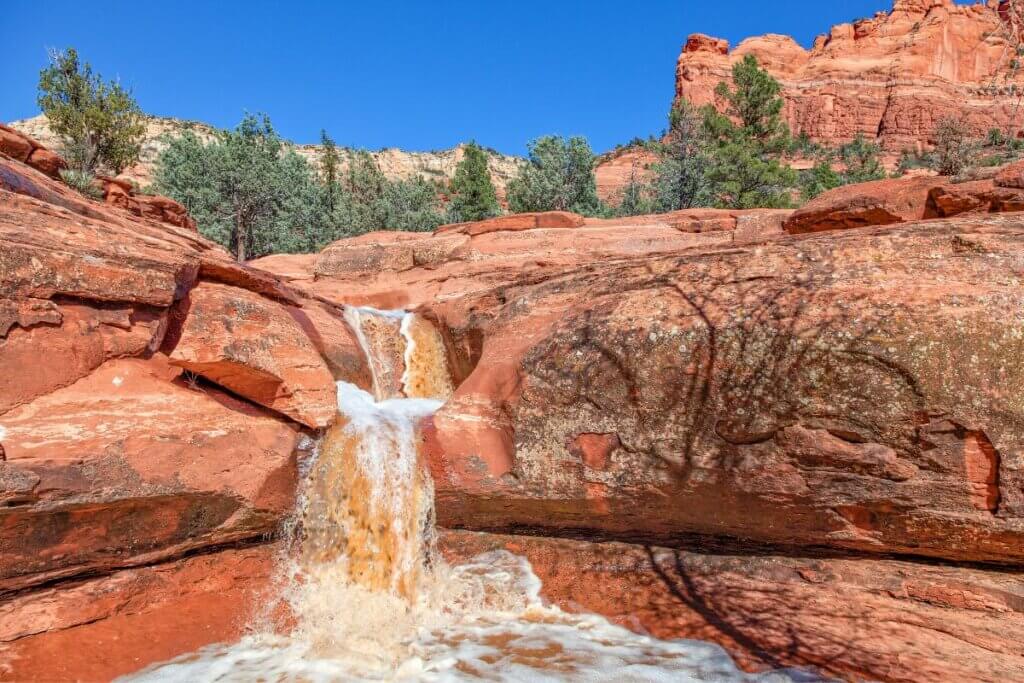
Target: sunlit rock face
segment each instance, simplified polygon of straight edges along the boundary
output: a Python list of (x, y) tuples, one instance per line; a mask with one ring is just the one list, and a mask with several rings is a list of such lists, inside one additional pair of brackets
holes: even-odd
[(826, 546), (871, 553), (895, 552), (957, 560), (1018, 564), (1023, 530), (1017, 456), (1024, 438), (1024, 414), (1018, 393), (1004, 389), (1022, 382), (1021, 226), (1015, 213), (788, 237), (751, 247), (600, 264), (545, 280), (527, 276), (502, 288), (502, 302), (482, 296), (433, 304), (435, 317), (450, 321), (455, 339), (482, 338), (472, 372), (433, 419), (427, 440), (443, 525), (493, 529), (572, 530), (628, 540), (670, 540), (695, 534), (791, 546)]
[(693, 35), (680, 53), (676, 71), (676, 97), (700, 105), (717, 103), (714, 90), (719, 82), (729, 80), (731, 66), (747, 55), (754, 55), (762, 66), (781, 82), (786, 103), (783, 115), (794, 134), (805, 133), (822, 144), (836, 146), (850, 141), (859, 133), (878, 140), (886, 150), (896, 155), (905, 149), (918, 149), (931, 143), (937, 122), (949, 115), (964, 119), (979, 136), (993, 128), (1007, 129), (1014, 119), (1016, 98), (1011, 95), (1013, 85), (1021, 83), (1010, 64), (1014, 50), (1008, 49), (1003, 26), (992, 4), (961, 5), (949, 0), (915, 2), (896, 0), (892, 11), (834, 27), (818, 38), (808, 51), (787, 36), (771, 35), (749, 38), (728, 52), (719, 40)]
[(804, 212), (697, 210), (610, 220), (539, 214), (451, 227), (437, 234), (379, 233), (334, 243), (321, 254), (263, 258), (267, 271), (240, 264), (196, 233), (82, 198), (29, 165), (0, 156), (0, 614), (0, 676), (20, 680), (104, 680), (131, 673), (157, 680), (204, 680), (226, 670), (239, 678), (577, 679), (746, 680), (736, 665), (775, 680), (802, 676), (785, 667), (809, 667), (841, 679), (1014, 681), (1021, 656), (1021, 332), (1022, 224), (1001, 197), (1023, 185), (1016, 165), (974, 181), (859, 187)]

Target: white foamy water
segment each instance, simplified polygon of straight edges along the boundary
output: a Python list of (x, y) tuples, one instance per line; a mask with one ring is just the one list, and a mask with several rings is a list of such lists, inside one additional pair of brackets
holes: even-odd
[[(237, 643), (212, 646), (123, 679), (154, 682), (345, 681), (615, 681), (768, 681), (813, 680), (801, 672), (742, 673), (720, 646), (693, 641), (662, 641), (627, 631), (596, 615), (573, 615), (541, 601), (541, 583), (525, 559), (504, 551), (489, 552), (457, 567), (447, 566), (434, 551), (433, 490), (428, 474), (417, 460), (417, 423), (438, 408), (450, 386), (438, 339), (432, 340), (429, 327), (407, 315), (361, 309), (347, 316), (369, 356), (375, 348), (389, 351), (374, 358), (374, 395), (346, 383), (338, 382), (338, 403), (343, 419), (327, 433), (307, 470), (294, 521), (287, 534), (292, 543), (281, 560), (276, 592), (253, 621), (249, 634)], [(377, 377), (401, 377), (401, 394), (420, 398), (402, 398)], [(400, 334), (400, 339), (367, 339), (371, 335)], [(380, 324), (380, 317), (402, 322)], [(421, 397), (427, 391), (437, 392), (434, 398)]]

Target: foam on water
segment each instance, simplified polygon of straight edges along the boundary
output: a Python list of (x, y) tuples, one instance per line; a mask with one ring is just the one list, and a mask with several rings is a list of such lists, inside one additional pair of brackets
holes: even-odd
[[(440, 406), (442, 397), (384, 398), (339, 381), (338, 402), (342, 418), (314, 451), (298, 501), (298, 513), (286, 532), (290, 548), (281, 559), (278, 592), (255, 619), (248, 635), (235, 644), (214, 646), (143, 671), (124, 680), (160, 682), (302, 681), (317, 682), (368, 680), (375, 681), (769, 681), (812, 680), (797, 672), (778, 672), (756, 676), (743, 674), (719, 646), (693, 641), (661, 641), (631, 632), (595, 615), (574, 615), (544, 604), (540, 597), (541, 583), (526, 560), (504, 551), (489, 552), (455, 568), (445, 564), (434, 550), (433, 489), (428, 473), (417, 461), (416, 424)], [(407, 314), (362, 310), (350, 317), (366, 350), (397, 347), (390, 343), (367, 343), (362, 328), (366, 316), (402, 321), (396, 332), (404, 337), (403, 395), (450, 391), (438, 377), (448, 376), (439, 341)], [(395, 327), (371, 324), (376, 334)]]
[[(594, 615), (573, 615), (543, 604), (537, 595), (540, 583), (525, 560), (502, 550), (479, 556), (473, 562), (443, 571), (441, 593), (430, 597), (448, 600), (439, 604), (424, 599), (403, 609), (342, 589), (324, 599), (342, 598), (344, 602), (334, 605), (345, 636), (356, 640), (330, 655), (293, 633), (286, 637), (255, 634), (230, 647), (213, 647), (137, 675), (133, 680), (158, 682), (185, 681), (309, 681), (313, 683), (354, 680), (463, 682), (474, 681), (561, 681), (602, 682), (773, 681), (811, 680), (793, 671), (756, 675), (743, 674), (719, 646), (693, 641), (661, 641), (633, 633)], [(391, 622), (385, 616), (400, 617)]]

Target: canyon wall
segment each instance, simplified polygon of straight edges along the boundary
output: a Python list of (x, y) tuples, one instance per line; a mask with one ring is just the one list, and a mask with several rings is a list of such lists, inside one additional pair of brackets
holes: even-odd
[(784, 116), (794, 134), (805, 133), (822, 144), (836, 146), (852, 140), (858, 133), (877, 139), (887, 151), (896, 153), (929, 145), (937, 122), (948, 116), (962, 117), (979, 136), (994, 128), (1018, 130), (1022, 120), (1017, 111), (1020, 101), (1013, 88), (1024, 82), (1011, 74), (1010, 62), (1015, 58), (1004, 37), (1003, 28), (993, 4), (959, 5), (952, 0), (895, 0), (892, 11), (832, 27), (827, 34), (819, 36), (809, 51), (787, 36), (770, 35), (748, 38), (730, 51), (727, 41), (699, 34), (688, 37), (676, 67), (676, 97), (700, 105), (716, 103), (715, 85), (729, 79), (731, 66), (748, 54), (756, 56), (763, 67), (782, 83), (785, 102)]

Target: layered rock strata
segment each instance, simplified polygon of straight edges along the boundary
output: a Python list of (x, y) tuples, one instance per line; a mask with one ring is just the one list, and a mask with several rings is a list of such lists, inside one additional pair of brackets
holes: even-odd
[(783, 85), (784, 117), (794, 134), (805, 133), (819, 143), (834, 147), (852, 140), (859, 133), (876, 140), (891, 153), (930, 146), (938, 121), (949, 116), (963, 119), (980, 136), (993, 128), (1016, 133), (1023, 123), (1017, 115), (1017, 93), (1022, 83), (1013, 63), (1014, 49), (993, 3), (965, 5), (949, 0), (895, 0), (892, 11), (833, 27), (807, 50), (788, 36), (770, 35), (748, 38), (730, 51), (727, 41), (698, 34), (690, 36), (682, 50), (676, 67), (676, 97), (698, 105), (719, 104), (714, 92), (717, 83), (729, 80), (731, 66), (751, 54)]

